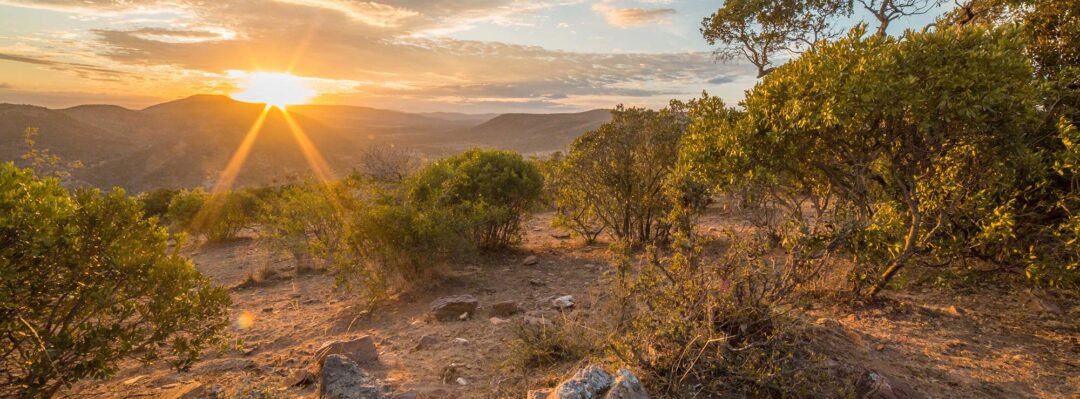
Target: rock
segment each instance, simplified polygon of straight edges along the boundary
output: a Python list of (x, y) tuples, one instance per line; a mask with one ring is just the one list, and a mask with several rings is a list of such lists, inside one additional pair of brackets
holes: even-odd
[(523, 323), (528, 326), (535, 327), (552, 327), (553, 325), (552, 321), (546, 318), (542, 315), (526, 315), (523, 319)]
[(527, 392), (526, 399), (547, 399), (551, 396), (552, 390), (550, 389), (542, 389), (538, 390), (531, 390)]
[(947, 308), (946, 307), (946, 312), (953, 316), (954, 316), (958, 317), (963, 315), (966, 314), (966, 311), (954, 305), (952, 305)]
[(250, 359), (232, 358), (223, 358), (219, 359), (214, 359), (202, 362), (195, 366), (193, 371), (199, 373), (220, 373), (232, 371), (237, 371), (253, 369), (257, 366), (254, 361)]
[(1029, 310), (1040, 315), (1047, 315), (1060, 316), (1062, 315), (1062, 311), (1060, 307), (1052, 301), (1037, 294), (1029, 295), (1025, 303), (1025, 307)]
[(511, 301), (504, 301), (496, 303), (491, 306), (490, 314), (491, 316), (505, 318), (521, 312), (520, 306), (517, 302)]
[(885, 345), (883, 344), (878, 344), (875, 346), (875, 350), (879, 351), (883, 351), (885, 349)]
[(324, 360), (320, 378), (319, 397), (326, 399), (384, 399), (382, 391), (376, 384), (375, 380), (359, 367), (356, 363), (341, 355), (331, 354)]
[(523, 265), (529, 266), (534, 265), (535, 265), (539, 262), (538, 258), (534, 255), (530, 255), (523, 260)]
[(289, 385), (293, 387), (307, 387), (313, 385), (317, 382), (317, 376), (307, 369), (303, 369), (294, 374)]
[(578, 371), (574, 376), (558, 385), (554, 390), (550, 396), (553, 399), (588, 399), (599, 398), (603, 392), (607, 391), (612, 385), (614, 381), (613, 377), (598, 366), (590, 365)]
[(464, 378), (460, 377), (457, 377), (455, 381), (458, 385), (462, 385), (463, 386), (468, 384), (466, 380)]
[(414, 349), (419, 350), (429, 349), (435, 346), (439, 341), (437, 337), (429, 335), (423, 335), (418, 341)]
[(631, 372), (626, 369), (622, 368), (617, 371), (616, 378), (612, 386), (609, 390), (603, 397), (603, 399), (649, 399), (649, 395), (641, 384), (639, 379)]
[(499, 325), (504, 324), (509, 322), (509, 320), (504, 319), (497, 317), (491, 317), (489, 320), (492, 325)]
[(466, 312), (459, 315), (458, 320), (463, 321), (465, 321), (469, 319), (470, 313), (468, 312)]
[(333, 355), (342, 355), (354, 362), (363, 363), (378, 361), (378, 353), (372, 336), (364, 336), (356, 339), (344, 341), (333, 341), (324, 343), (316, 353), (316, 362), (321, 365), (328, 356)]
[(551, 302), (552, 306), (557, 309), (562, 310), (568, 309), (574, 307), (574, 299), (572, 295), (566, 295), (555, 298)]
[(466, 345), (470, 343), (470, 341), (464, 338), (461, 338), (459, 337), (454, 339), (454, 342), (460, 344)]
[(546, 284), (546, 283), (540, 280), (536, 279), (529, 279), (528, 282), (530, 285), (538, 287), (547, 285)]
[(440, 298), (431, 303), (431, 312), (437, 320), (444, 321), (452, 321), (459, 317), (463, 313), (474, 313), (478, 306), (478, 300), (474, 297), (470, 295), (460, 295)]
[(925, 397), (912, 389), (909, 385), (899, 380), (891, 378), (871, 370), (866, 370), (859, 378), (856, 385), (856, 397), (862, 399), (924, 399)]

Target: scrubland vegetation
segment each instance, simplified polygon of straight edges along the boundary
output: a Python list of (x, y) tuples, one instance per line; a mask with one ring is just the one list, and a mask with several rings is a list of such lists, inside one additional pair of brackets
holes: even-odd
[[(507, 250), (521, 241), (523, 221), (534, 211), (553, 210), (555, 224), (586, 243), (605, 242), (615, 256), (599, 318), (519, 327), (512, 366), (527, 370), (590, 359), (628, 365), (660, 397), (853, 397), (855, 368), (826, 364), (806, 322), (791, 311), (823, 288), (842, 302), (863, 303), (903, 285), (906, 272), (931, 273), (940, 284), (969, 284), (973, 279), (996, 278), (1018, 290), (1038, 286), (1074, 292), (1080, 284), (1080, 146), (1080, 35), (1080, 3), (1073, 1), (971, 2), (942, 16), (932, 28), (891, 37), (864, 25), (799, 44), (790, 35), (837, 31), (829, 21), (850, 11), (850, 3), (728, 1), (702, 28), (707, 40), (727, 46), (724, 55), (753, 54), (762, 78), (737, 108), (709, 95), (656, 110), (618, 106), (610, 122), (577, 138), (565, 153), (534, 161), (509, 151), (475, 150), (428, 163), (385, 148), (367, 155), (365, 167), (338, 181), (299, 180), (280, 186), (209, 193), (201, 189), (159, 190), (129, 198), (123, 191), (65, 190), (57, 180), (6, 164), (0, 168), (0, 248), (4, 287), (0, 331), (3, 395), (46, 397), (79, 379), (107, 377), (124, 357), (163, 357), (184, 368), (225, 328), (226, 291), (210, 286), (177, 251), (180, 247), (251, 234), (307, 271), (331, 273), (340, 287), (368, 306), (437, 281), (440, 266)], [(697, 224), (707, 210), (721, 207), (751, 227), (728, 232), (724, 240), (704, 238)], [(802, 53), (784, 65), (770, 66), (779, 42), (798, 47)], [(995, 275), (973, 273), (989, 264)]]

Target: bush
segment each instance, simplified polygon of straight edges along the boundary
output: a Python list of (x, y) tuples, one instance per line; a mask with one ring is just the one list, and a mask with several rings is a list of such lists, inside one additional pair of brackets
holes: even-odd
[(96, 190), (81, 190), (70, 194), (54, 179), (38, 179), (30, 172), (7, 163), (0, 166), (0, 288), (0, 369), (0, 397), (50, 397), (60, 388), (85, 378), (104, 378), (115, 372), (121, 360), (137, 355), (147, 359), (169, 354), (175, 367), (187, 367), (227, 324), (228, 295), (224, 290), (212, 286), (187, 260), (168, 248), (169, 232), (144, 217), (141, 205), (118, 189), (106, 195)]
[(319, 269), (331, 269), (339, 264), (351, 262), (348, 250), (349, 228), (359, 207), (359, 201), (345, 184), (339, 183), (325, 184), (309, 181), (284, 187), (275, 195), (264, 195), (263, 206), (258, 219), (264, 234), (273, 249), (291, 254), (300, 270)]
[(142, 205), (146, 217), (156, 217), (163, 221), (168, 212), (172, 200), (179, 192), (178, 190), (165, 188), (161, 188), (151, 191), (145, 192), (139, 195), (137, 199)]
[(235, 238), (239, 231), (252, 225), (256, 219), (259, 209), (259, 202), (254, 195), (246, 191), (231, 191), (214, 194), (209, 194), (200, 188), (190, 190), (183, 190), (175, 195), (169, 206), (168, 219), (177, 227), (195, 236), (201, 236), (212, 242), (224, 241)]
[(620, 265), (621, 273), (613, 301), (624, 305), (623, 325), (613, 335), (612, 351), (615, 355), (641, 372), (640, 376), (651, 391), (662, 397), (683, 398), (714, 397), (853, 397), (845, 371), (831, 368), (811, 344), (811, 336), (802, 322), (783, 311), (793, 290), (808, 281), (824, 264), (815, 257), (793, 257), (782, 263), (767, 255), (767, 244), (743, 241), (729, 248), (716, 261), (702, 262), (691, 250), (663, 259), (655, 253), (636, 275), (627, 263)]
[[(1004, 194), (1031, 165), (1031, 149), (1025, 148), (1035, 117), (1035, 93), (1031, 84), (1032, 68), (1014, 31), (1005, 29), (947, 28), (929, 32), (908, 32), (902, 40), (879, 36), (865, 37), (862, 29), (854, 29), (848, 37), (815, 48), (772, 72), (747, 94), (745, 116), (733, 124), (711, 122), (716, 162), (714, 181), (730, 194), (738, 187), (751, 187), (756, 199), (785, 209), (779, 223), (788, 225), (787, 231), (811, 239), (848, 236), (848, 246), (859, 268), (853, 281), (870, 283), (864, 294), (875, 295), (899, 270), (919, 256), (938, 260), (959, 256), (993, 225)], [(805, 215), (810, 203), (816, 215)]]
[(520, 154), (508, 151), (486, 150), (473, 150), (428, 165), (408, 182), (408, 200), (416, 206), (431, 209), (445, 209), (460, 217), (464, 234), (479, 247), (487, 249), (505, 247), (519, 240), (521, 236), (521, 222), (539, 199), (543, 188), (543, 178), (536, 166), (522, 158)]
[(664, 189), (666, 181), (676, 164), (679, 144), (688, 123), (684, 104), (673, 100), (670, 106), (659, 111), (618, 107), (612, 111), (613, 120), (575, 139), (558, 173), (555, 201), (558, 214), (558, 222), (588, 239), (597, 235), (601, 229), (607, 229), (615, 238), (639, 244), (666, 240), (670, 225), (664, 220), (674, 206)]

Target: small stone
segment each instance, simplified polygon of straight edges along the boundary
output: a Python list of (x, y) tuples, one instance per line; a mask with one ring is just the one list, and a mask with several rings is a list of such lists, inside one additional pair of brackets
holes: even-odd
[(463, 321), (464, 321), (468, 320), (470, 315), (469, 312), (465, 312), (458, 316), (458, 320)]
[(895, 379), (889, 377), (871, 370), (867, 370), (859, 378), (856, 385), (856, 397), (866, 399), (923, 399), (925, 397), (913, 389), (907, 384), (902, 381)]
[(464, 378), (460, 377), (458, 377), (455, 381), (458, 385), (462, 385), (463, 386), (468, 384), (466, 380)]
[(885, 349), (885, 345), (883, 344), (878, 344), (875, 346), (875, 350), (879, 351), (883, 351)]
[(539, 262), (538, 258), (534, 255), (529, 255), (531, 256), (526, 257), (523, 262), (523, 265), (529, 266), (537, 264)]
[(435, 346), (439, 341), (437, 337), (429, 335), (423, 335), (418, 341), (414, 349), (419, 350), (429, 349)]
[(470, 343), (470, 341), (464, 338), (460, 338), (460, 337), (454, 339), (454, 342), (460, 344), (464, 344), (466, 345)]
[(509, 320), (503, 319), (496, 317), (491, 317), (489, 320), (492, 325), (499, 325), (504, 324), (509, 322)]
[(954, 305), (947, 307), (946, 311), (950, 314), (954, 316), (961, 316), (967, 313), (966, 312), (966, 311)]
[(528, 282), (530, 285), (540, 287), (540, 286), (544, 286), (547, 284), (542, 281), (537, 279), (529, 279)]
[(431, 307), (431, 312), (437, 320), (444, 321), (451, 321), (459, 317), (463, 313), (474, 313), (478, 306), (478, 300), (474, 297), (470, 295), (453, 296), (440, 298), (432, 302)]
[(552, 306), (557, 309), (562, 310), (568, 309), (574, 307), (574, 299), (572, 295), (564, 295), (556, 298), (552, 300)]
[(551, 389), (542, 389), (538, 390), (529, 390), (526, 396), (526, 399), (549, 399), (551, 395), (552, 391)]
[(518, 303), (513, 301), (504, 301), (493, 304), (491, 307), (490, 313), (492, 316), (505, 318), (521, 312), (521, 309)]

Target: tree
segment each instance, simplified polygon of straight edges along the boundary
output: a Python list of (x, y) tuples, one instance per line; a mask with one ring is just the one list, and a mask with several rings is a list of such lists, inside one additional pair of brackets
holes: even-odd
[(995, 194), (1014, 183), (1030, 153), (1025, 147), (1033, 122), (1036, 96), (1030, 81), (1031, 67), (1015, 29), (952, 28), (929, 32), (909, 32), (900, 40), (884, 36), (864, 38), (861, 30), (852, 31), (848, 37), (812, 50), (774, 72), (751, 90), (745, 100), (746, 116), (734, 127), (720, 123), (714, 134), (722, 157), (721, 180), (762, 185), (779, 201), (799, 202), (806, 193), (837, 210), (830, 219), (832, 237), (845, 237), (856, 264), (882, 274), (872, 281), (865, 294), (876, 295), (915, 255), (950, 257), (963, 249), (973, 219), (982, 230), (994, 230)]
[(521, 237), (520, 224), (539, 199), (543, 188), (543, 177), (538, 169), (516, 152), (492, 150), (471, 150), (462, 154), (436, 162), (424, 168), (409, 182), (408, 197), (413, 203), (429, 207), (442, 207), (453, 210), (464, 219), (466, 234), (482, 248), (495, 248), (507, 246)]
[(199, 273), (189, 261), (168, 248), (169, 233), (150, 219), (146, 219), (139, 203), (117, 188), (106, 195), (97, 190), (66, 191), (55, 178), (40, 179), (8, 162), (0, 167), (0, 293), (0, 397), (50, 397), (61, 388), (84, 378), (105, 378), (116, 371), (121, 360), (137, 356), (148, 359), (166, 355), (176, 367), (187, 368), (227, 324), (228, 294)]
[(259, 204), (257, 198), (248, 191), (229, 191), (211, 194), (200, 188), (190, 190), (184, 190), (176, 194), (170, 203), (167, 215), (170, 221), (177, 227), (196, 236), (202, 236), (213, 242), (228, 240), (236, 237), (240, 230), (253, 224), (259, 211)]
[(679, 145), (687, 126), (686, 104), (674, 100), (668, 107), (660, 110), (617, 107), (612, 112), (612, 121), (575, 139), (561, 168), (556, 202), (563, 205), (558, 209), (562, 218), (572, 219), (584, 215), (589, 218), (594, 218), (616, 238), (636, 244), (642, 244), (666, 240), (671, 225), (665, 220), (674, 205), (665, 190), (665, 185), (676, 164)]
[(920, 15), (925, 14), (941, 4), (942, 0), (858, 0), (861, 6), (877, 19), (878, 23), (876, 34), (884, 37), (891, 22), (907, 16)]
[(720, 46), (714, 51), (718, 58), (727, 61), (742, 56), (757, 68), (759, 79), (774, 69), (773, 62), (782, 52), (796, 53), (806, 49), (823, 39), (835, 36), (833, 21), (836, 17), (851, 15), (851, 0), (728, 0), (714, 13), (702, 21), (701, 33), (709, 44)]
[(179, 192), (178, 190), (166, 188), (161, 188), (155, 190), (142, 193), (137, 198), (142, 205), (146, 216), (153, 217), (164, 218), (168, 212), (169, 206), (172, 200)]

